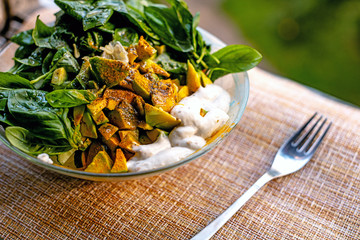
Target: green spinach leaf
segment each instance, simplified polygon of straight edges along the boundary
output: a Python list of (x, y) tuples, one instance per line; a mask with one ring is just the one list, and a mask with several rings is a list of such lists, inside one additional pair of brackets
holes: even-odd
[(103, 7), (98, 7), (88, 12), (85, 16), (83, 20), (83, 25), (84, 31), (86, 31), (95, 27), (102, 26), (106, 24), (112, 15), (113, 14), (113, 10), (109, 8)]
[(10, 126), (6, 128), (5, 133), (7, 138), (11, 144), (25, 153), (33, 155), (37, 155), (42, 153), (46, 153), (50, 155), (57, 155), (64, 152), (68, 151), (73, 148), (69, 144), (65, 139), (53, 140), (45, 140), (35, 137), (31, 132), (24, 128), (16, 126)]
[[(223, 48), (212, 54), (212, 58), (209, 57), (204, 60), (209, 65), (210, 69), (209, 77), (213, 80), (230, 73), (233, 73), (246, 71), (254, 67), (262, 60), (262, 56), (259, 52), (252, 48), (248, 46), (242, 45), (230, 45)], [(219, 61), (215, 61), (216, 58)]]
[(116, 31), (115, 32), (113, 36), (113, 39), (120, 42), (123, 46), (127, 46), (127, 47), (138, 42), (139, 38), (138, 34), (131, 28), (118, 28), (114, 30)]
[(50, 43), (50, 39), (51, 35), (55, 32), (55, 28), (54, 27), (50, 27), (43, 23), (39, 18), (39, 16), (38, 15), (35, 25), (35, 27), (32, 33), (32, 37), (35, 43), (38, 47), (51, 48), (52, 48), (51, 44)]
[(87, 90), (64, 89), (63, 89), (61, 90), (56, 90), (46, 94), (46, 98), (49, 103), (52, 107), (59, 108), (69, 108), (81, 105), (90, 103), (91, 101), (95, 100), (96, 96), (94, 94)]
[[(189, 23), (188, 14), (180, 15), (185, 12), (180, 11), (175, 5), (169, 8), (163, 5), (152, 6), (144, 7), (144, 12), (146, 20), (155, 33), (160, 37), (162, 42), (174, 49), (181, 52), (190, 52), (194, 50), (192, 43), (192, 23)], [(192, 16), (190, 21), (192, 22)]]
[(62, 0), (55, 0), (56, 5), (60, 7), (65, 13), (71, 16), (77, 20), (80, 21), (85, 17), (87, 13), (93, 9), (93, 7), (91, 3), (93, 1), (80, 1)]
[(186, 74), (187, 70), (187, 68), (186, 63), (181, 62), (173, 60), (167, 53), (163, 53), (157, 57), (154, 61), (158, 64), (165, 70), (168, 72), (175, 74)]
[(66, 131), (63, 123), (61, 119), (65, 109), (59, 108), (54, 108), (50, 106), (45, 97), (47, 91), (24, 89), (17, 89), (10, 92), (8, 98), (8, 102), (7, 107), (12, 116), (16, 119), (20, 126), (26, 128), (33, 134), (37, 137), (44, 139), (54, 140), (55, 139), (67, 139)]
[(10, 40), (15, 43), (22, 46), (27, 46), (35, 44), (33, 37), (32, 38), (33, 29), (25, 31), (24, 31), (17, 34), (13, 36), (12, 36)]
[(0, 72), (0, 88), (12, 89), (23, 88), (27, 88), (31, 89), (32, 87), (32, 86), (28, 80), (19, 76), (15, 74), (3, 72)]

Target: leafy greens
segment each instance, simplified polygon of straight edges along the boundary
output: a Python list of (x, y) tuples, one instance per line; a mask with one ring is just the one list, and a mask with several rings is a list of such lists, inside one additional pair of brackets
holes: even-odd
[[(104, 51), (100, 49), (114, 40), (120, 42), (123, 46), (128, 47), (136, 44), (141, 36), (158, 49), (158, 55), (153, 61), (158, 64), (174, 78), (185, 78), (188, 60), (194, 66), (198, 72), (202, 71), (213, 81), (227, 74), (249, 70), (254, 67), (260, 62), (262, 57), (260, 53), (250, 47), (241, 45), (231, 45), (212, 53), (211, 48), (203, 39), (197, 28), (200, 18), (199, 13), (192, 15), (188, 9), (187, 4), (182, 0), (167, 0), (168, 5), (154, 3), (148, 0), (84, 0), (80, 1), (68, 0), (54, 0), (61, 10), (56, 14), (56, 21), (54, 26), (48, 26), (38, 18), (33, 29), (16, 34), (10, 40), (19, 45), (14, 57), (15, 65), (7, 73), (0, 73), (0, 123), (6, 127), (6, 136), (13, 145), (25, 152), (31, 154), (47, 153), (52, 155), (66, 152), (72, 149), (79, 149), (86, 148), (86, 143), (79, 130), (80, 125), (73, 125), (73, 114), (80, 109), (84, 109), (84, 105), (92, 102), (103, 89), (98, 86), (87, 59), (99, 55)], [(60, 68), (65, 75), (58, 75)], [(89, 86), (97, 90), (89, 92)]]

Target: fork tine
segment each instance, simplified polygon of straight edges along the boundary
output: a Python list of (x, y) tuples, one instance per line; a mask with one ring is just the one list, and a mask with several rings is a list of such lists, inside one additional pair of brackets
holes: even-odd
[[(292, 146), (295, 146), (299, 144), (299, 141), (295, 141), (303, 131), (315, 117), (318, 113), (316, 111), (313, 116), (302, 126), (291, 136), (290, 141)], [(300, 142), (304, 139), (298, 139), (301, 140)]]
[[(308, 148), (311, 143), (315, 138), (322, 128), (327, 120), (327, 118), (321, 123), (320, 127), (318, 127), (317, 131), (313, 132), (314, 129), (318, 124), (322, 118), (322, 115), (318, 120), (312, 127), (308, 132), (306, 135), (307, 139), (306, 140), (297, 150), (300, 152), (301, 152)], [(309, 135), (311, 136), (309, 137), (308, 137)], [(311, 135), (309, 134), (311, 133)]]
[(310, 134), (318, 124), (323, 117), (324, 116), (320, 116), (316, 122), (312, 126), (309, 130), (302, 135), (301, 135), (299, 139), (297, 139), (297, 141), (293, 143), (293, 146), (299, 146), (304, 140), (304, 139), (308, 138)]
[[(325, 130), (322, 134), (323, 135), (319, 136), (309, 149), (306, 152), (306, 153), (313, 154), (320, 144), (324, 138), (330, 128), (332, 124), (332, 122), (330, 122)], [(325, 121), (324, 122), (325, 124)]]

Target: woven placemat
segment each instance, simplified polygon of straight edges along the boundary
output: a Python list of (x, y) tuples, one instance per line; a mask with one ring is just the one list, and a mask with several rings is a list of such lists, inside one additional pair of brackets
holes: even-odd
[(239, 124), (223, 143), (201, 158), (170, 172), (153, 177), (132, 181), (114, 183), (94, 182), (68, 177), (51, 172), (34, 165), (15, 155), (1, 143), (0, 148), (0, 237), (10, 239), (189, 239), (219, 215), (232, 203), (267, 170), (276, 152), (285, 139), (291, 135), (298, 127), (316, 111), (328, 116), (333, 122), (331, 130), (309, 164), (297, 173), (270, 182), (245, 204), (243, 208), (215, 235), (213, 239), (353, 239), (360, 235), (360, 199), (360, 110), (331, 100), (293, 82), (276, 77), (254, 68), (250, 73), (251, 91), (247, 108)]

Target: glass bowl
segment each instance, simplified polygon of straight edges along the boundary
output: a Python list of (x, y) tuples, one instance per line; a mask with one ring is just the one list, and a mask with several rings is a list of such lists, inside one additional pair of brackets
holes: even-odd
[[(0, 126), (0, 140), (16, 154), (25, 159), (37, 165), (49, 170), (62, 174), (78, 178), (95, 181), (117, 181), (130, 180), (157, 175), (179, 167), (196, 159), (208, 152), (221, 142), (231, 131), (239, 121), (245, 109), (249, 95), (249, 82), (247, 73), (243, 72), (244, 73), (231, 74), (215, 81), (215, 83), (221, 86), (228, 91), (231, 97), (231, 102), (228, 114), (229, 114), (229, 119), (225, 125), (213, 136), (207, 140), (207, 144), (202, 148), (180, 161), (161, 168), (139, 172), (117, 173), (93, 173), (69, 169), (50, 164), (45, 163), (36, 158), (25, 153), (10, 144), (10, 142), (6, 139), (4, 129)], [(12, 58), (17, 47), (17, 45), (10, 43), (0, 53), (0, 71), (7, 71), (12, 67), (13, 63)], [(215, 50), (224, 47), (224, 43), (213, 35), (202, 29), (199, 29), (203, 36), (206, 42), (212, 45), (212, 49)]]

